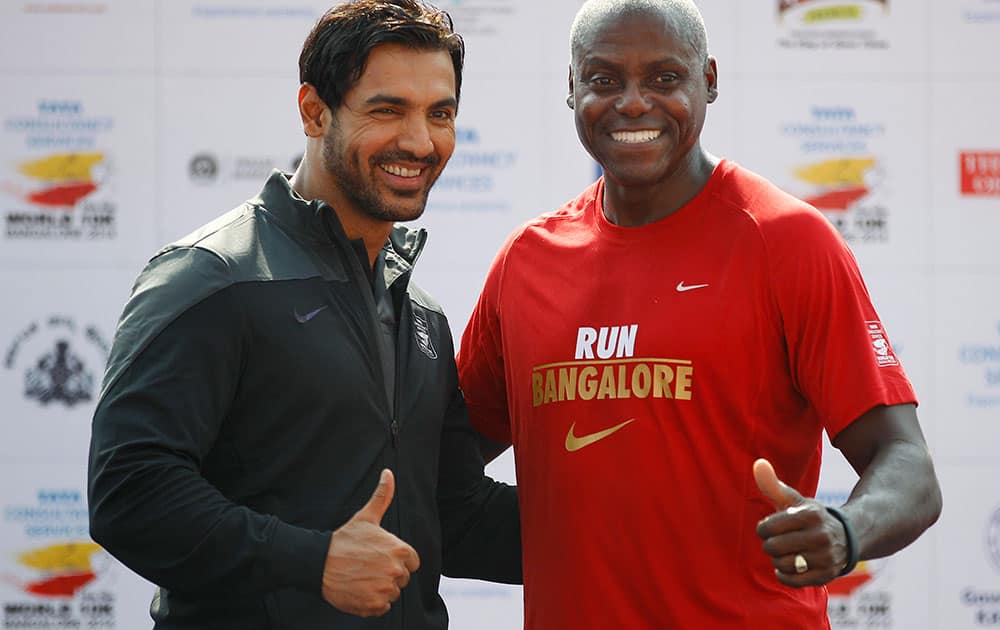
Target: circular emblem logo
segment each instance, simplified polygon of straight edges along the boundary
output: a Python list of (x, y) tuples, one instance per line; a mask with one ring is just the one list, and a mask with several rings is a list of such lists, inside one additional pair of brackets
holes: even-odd
[(189, 174), (192, 180), (204, 182), (214, 181), (218, 175), (218, 163), (214, 156), (206, 153), (194, 155), (189, 164)]
[(988, 522), (986, 533), (986, 544), (990, 559), (996, 572), (1000, 572), (1000, 508), (998, 508), (991, 516)]

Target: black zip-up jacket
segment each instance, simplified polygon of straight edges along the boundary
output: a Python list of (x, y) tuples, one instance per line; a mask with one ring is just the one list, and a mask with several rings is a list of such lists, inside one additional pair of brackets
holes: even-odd
[[(274, 172), (258, 196), (157, 254), (139, 276), (118, 326), (93, 424), (89, 472), (89, 503), (92, 537), (122, 562), (159, 587), (150, 609), (158, 629), (446, 629), (447, 613), (438, 592), (440, 574), (516, 583), (522, 579), (516, 489), (487, 479), (459, 389), (449, 325), (439, 306), (410, 281), (411, 268), (425, 241), (425, 232), (395, 226), (380, 267), (398, 315), (394, 386), (387, 387), (385, 351), (371, 279), (331, 208), (321, 201), (305, 202), (291, 190), (286, 175)], [(397, 492), (381, 524), (417, 550), (422, 564), (387, 616), (363, 619), (337, 611), (321, 597), (321, 577), (331, 534), (367, 502), (386, 466), (395, 472)]]

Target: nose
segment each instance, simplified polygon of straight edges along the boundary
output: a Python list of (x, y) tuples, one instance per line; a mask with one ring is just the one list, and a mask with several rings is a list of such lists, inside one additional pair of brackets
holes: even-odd
[(625, 88), (621, 93), (615, 105), (616, 110), (623, 115), (630, 117), (638, 117), (650, 111), (651, 106), (640, 86), (634, 83), (625, 86)]
[(428, 121), (421, 115), (408, 116), (398, 139), (398, 145), (401, 150), (409, 152), (418, 158), (426, 157), (434, 152), (435, 145), (432, 139)]

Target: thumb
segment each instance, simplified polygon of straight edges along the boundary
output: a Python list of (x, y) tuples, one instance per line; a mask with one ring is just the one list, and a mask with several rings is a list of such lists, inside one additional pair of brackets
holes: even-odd
[(762, 493), (779, 511), (798, 504), (803, 500), (801, 495), (794, 489), (779, 480), (771, 464), (768, 460), (761, 458), (755, 461), (753, 465), (753, 474), (758, 487)]
[(383, 469), (377, 486), (371, 497), (364, 507), (355, 514), (354, 518), (378, 524), (380, 523), (394, 496), (394, 477), (392, 473), (389, 469)]

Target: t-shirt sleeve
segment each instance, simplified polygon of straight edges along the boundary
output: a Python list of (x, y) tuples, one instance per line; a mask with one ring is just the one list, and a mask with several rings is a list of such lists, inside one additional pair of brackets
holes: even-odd
[(854, 256), (840, 235), (824, 216), (813, 208), (803, 205), (794, 208), (774, 221), (766, 233), (774, 294), (785, 334), (791, 374), (799, 391), (818, 412), (831, 439), (852, 422), (875, 406), (916, 402), (916, 396), (893, 349), (868, 292)]
[(513, 234), (500, 250), (490, 268), (481, 293), (463, 334), (457, 358), (459, 377), (469, 414), (471, 424), (481, 433), (490, 439), (507, 444), (512, 443), (506, 388), (506, 376), (503, 355), (503, 341), (501, 332), (500, 297), (506, 257), (513, 239)]

